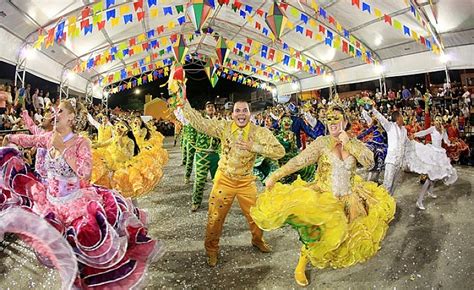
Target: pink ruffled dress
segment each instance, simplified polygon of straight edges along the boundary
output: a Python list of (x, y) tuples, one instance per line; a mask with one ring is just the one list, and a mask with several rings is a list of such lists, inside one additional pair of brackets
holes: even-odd
[[(147, 236), (146, 217), (144, 213), (115, 191), (89, 184), (86, 179), (91, 175), (92, 163), (90, 144), (88, 139), (78, 136), (68, 148), (58, 157), (52, 157), (51, 134), (33, 135), (10, 135), (10, 141), (23, 147), (46, 148), (46, 153), (40, 166), (47, 175), (41, 177), (29, 171), (25, 165), (18, 150), (10, 147), (0, 148), (0, 173), (3, 178), (0, 181), (2, 192), (0, 196), (0, 205), (4, 212), (10, 207), (26, 209), (45, 219), (51, 226), (51, 239), (58, 232), (62, 235), (75, 255), (79, 270), (75, 273), (71, 273), (69, 279), (74, 281), (74, 285), (81, 288), (129, 289), (142, 283), (148, 264), (163, 252), (161, 243)], [(62, 260), (60, 253), (56, 253), (54, 248), (45, 247), (50, 242), (41, 235), (32, 233), (30, 227), (28, 231), (18, 230), (20, 234), (30, 237), (30, 244), (42, 255), (52, 262), (61, 271), (58, 260)], [(75, 165), (75, 172), (66, 160)], [(10, 222), (10, 231), (16, 227)], [(25, 225), (18, 225), (19, 230)], [(62, 277), (65, 284), (69, 283)]]

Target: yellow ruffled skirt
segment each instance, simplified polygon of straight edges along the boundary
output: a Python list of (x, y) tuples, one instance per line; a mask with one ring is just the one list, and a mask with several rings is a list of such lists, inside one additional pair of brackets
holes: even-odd
[(93, 149), (92, 155), (93, 159), (93, 167), (91, 180), (93, 184), (115, 189), (119, 191), (124, 196), (130, 198), (136, 198), (145, 195), (154, 189), (161, 179), (163, 175), (163, 168), (168, 161), (168, 153), (162, 146), (162, 139), (152, 137), (146, 144), (142, 144), (141, 149), (139, 154), (126, 161), (118, 162), (111, 157), (115, 154), (101, 148), (97, 149)]
[(251, 210), (251, 215), (258, 226), (264, 230), (272, 230), (288, 224), (298, 231), (303, 246), (302, 253), (307, 256), (316, 268), (340, 268), (347, 267), (359, 262), (364, 262), (377, 252), (388, 228), (389, 222), (393, 219), (396, 205), (394, 200), (384, 188), (372, 182), (365, 182), (360, 176), (355, 176), (351, 194), (338, 198), (330, 192), (326, 192), (317, 188), (313, 189), (311, 185), (299, 179), (290, 185), (277, 183), (271, 191), (266, 191), (258, 197), (256, 204)]

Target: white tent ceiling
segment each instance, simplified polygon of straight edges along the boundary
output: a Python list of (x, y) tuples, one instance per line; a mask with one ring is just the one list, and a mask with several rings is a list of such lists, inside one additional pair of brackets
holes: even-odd
[[(314, 2), (335, 19), (340, 26), (350, 32), (353, 43), (358, 42), (374, 55), (374, 59), (383, 65), (385, 77), (443, 69), (445, 65), (437, 55), (421, 44), (384, 22), (384, 17), (376, 17), (372, 11), (377, 8), (425, 38), (432, 40), (432, 32), (438, 35), (450, 60), (447, 65), (451, 68), (474, 68), (473, 54), (474, 50), (474, 2), (470, 0), (434, 0), (436, 20), (429, 1), (359, 0), (360, 5), (365, 3), (371, 6), (372, 14), (351, 5), (353, 0), (287, 0), (288, 8), (286, 14), (293, 25), (311, 29), (316, 36), (321, 25), (344, 39), (344, 33), (338, 31), (334, 25), (312, 8)], [(342, 84), (380, 78), (380, 73), (373, 64), (367, 64), (360, 58), (351, 56), (341, 50), (327, 46), (324, 39), (310, 37), (287, 26), (282, 35), (282, 42), (275, 41), (255, 28), (255, 20), (268, 29), (263, 18), (258, 15), (257, 9), (267, 13), (274, 1), (238, 0), (243, 11), (247, 4), (252, 10), (245, 19), (229, 5), (220, 5), (215, 1), (216, 8), (207, 25), (230, 42), (246, 44), (249, 39), (289, 55), (283, 46), (283, 42), (300, 54), (300, 58), (307, 59), (333, 75), (336, 82)], [(121, 6), (129, 5), (134, 16), (134, 21), (125, 25), (122, 19), (115, 28), (107, 22), (104, 29), (99, 32), (95, 26), (92, 33), (71, 39), (34, 52), (34, 56), (27, 60), (27, 70), (53, 81), (61, 81), (63, 71), (109, 50), (120, 43), (136, 37), (162, 25), (166, 26), (186, 13), (179, 14), (173, 7), (173, 14), (163, 15), (163, 7), (186, 5), (189, 1), (157, 0), (158, 16), (152, 17), (150, 8), (144, 0), (143, 9), (145, 16), (143, 21), (137, 21), (131, 1), (116, 0), (112, 8), (119, 10)], [(2, 0), (0, 4), (0, 42), (4, 45), (0, 51), (0, 59), (15, 64), (23, 43), (33, 44), (37, 40), (39, 28), (46, 31), (71, 16), (77, 16), (78, 26), (81, 19), (81, 12), (85, 6), (92, 7), (102, 1), (46, 0)], [(331, 84), (329, 79), (276, 61), (261, 57), (260, 53), (249, 51), (252, 65), (257, 62), (289, 76), (300, 84), (296, 86), (283, 82), (274, 82), (281, 94), (301, 90), (326, 87)], [(156, 52), (146, 51), (107, 63), (82, 72), (68, 83), (75, 90), (85, 92), (87, 82), (107, 75), (125, 67)], [(215, 56), (216, 41), (213, 36), (202, 34), (187, 42), (189, 53), (197, 53), (207, 56)], [(192, 35), (195, 29), (188, 17), (186, 22), (173, 28), (166, 28), (162, 34), (145, 40), (149, 41), (177, 33)], [(426, 26), (421, 25), (410, 9), (410, 4), (418, 7), (417, 13), (426, 17)], [(231, 53), (231, 58), (241, 63), (247, 63), (243, 57)], [(254, 77), (270, 82), (275, 81), (266, 76), (249, 73)], [(300, 19), (301, 12), (309, 18), (309, 25)], [(172, 57), (172, 53), (165, 52), (160, 58)], [(230, 0), (230, 5), (237, 0)], [(431, 32), (428, 22), (432, 24)]]

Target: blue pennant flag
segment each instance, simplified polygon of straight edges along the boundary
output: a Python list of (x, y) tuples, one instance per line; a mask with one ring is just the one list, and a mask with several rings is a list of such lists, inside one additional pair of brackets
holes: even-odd
[(123, 16), (124, 22), (126, 24), (130, 22), (133, 22), (133, 16), (132, 14), (128, 14)]
[(106, 9), (107, 9), (111, 6), (115, 4), (115, 0), (106, 0)]
[(307, 15), (303, 13), (302, 12), (300, 19), (302, 21), (306, 24), (307, 24), (309, 19)]
[(184, 23), (185, 23), (186, 19), (185, 16), (182, 16), (177, 19), (180, 26), (181, 25)]
[(116, 16), (116, 10), (114, 9), (110, 10), (109, 9), (106, 13), (106, 17), (108, 22), (110, 18), (115, 18)]
[(172, 9), (172, 7), (163, 7), (163, 11), (165, 16), (168, 14), (171, 15), (173, 14)]

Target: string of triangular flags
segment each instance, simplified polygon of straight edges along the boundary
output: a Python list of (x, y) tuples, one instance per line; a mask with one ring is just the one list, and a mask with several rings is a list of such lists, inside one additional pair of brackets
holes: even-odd
[(149, 83), (168, 76), (170, 68), (167, 66), (162, 68), (157, 68), (154, 70), (140, 75), (139, 77), (131, 79), (126, 82), (122, 82), (108, 88), (107, 89), (111, 95), (123, 91), (134, 88), (134, 87)]
[[(406, 36), (411, 38), (417, 42), (423, 45), (428, 49), (432, 51), (436, 54), (440, 54), (440, 50), (439, 46), (429, 39), (427, 39), (431, 37), (424, 37), (418, 34), (415, 30), (411, 28), (407, 25), (402, 23), (398, 20), (393, 18), (389, 15), (385, 13), (380, 9), (373, 6), (363, 1), (359, 0), (351, 0), (352, 6), (355, 6), (363, 12), (365, 12), (375, 16), (379, 18), (383, 18), (385, 23), (390, 26), (401, 32)], [(411, 10), (413, 14), (417, 17), (416, 9), (411, 4)]]
[[(144, 20), (145, 12), (143, 8), (144, 0), (138, 0), (132, 3), (126, 3), (115, 5), (117, 0), (102, 0), (93, 5), (84, 7), (79, 14), (70, 16), (66, 19), (59, 20), (57, 25), (44, 31), (44, 29), (38, 30), (38, 38), (32, 47), (39, 49), (51, 47), (55, 42), (59, 44), (66, 41), (67, 37), (73, 38), (92, 34), (94, 30), (100, 31), (105, 28), (107, 24), (114, 27), (120, 24), (126, 25), (134, 23), (135, 19), (139, 22)], [(170, 21), (167, 26), (171, 28), (177, 25), (180, 25), (186, 22), (186, 18), (184, 14), (184, 5), (173, 5), (161, 7), (161, 9), (157, 7), (157, 0), (147, 0), (148, 8), (148, 17), (152, 18), (163, 17), (170, 15), (178, 15), (179, 17)]]

